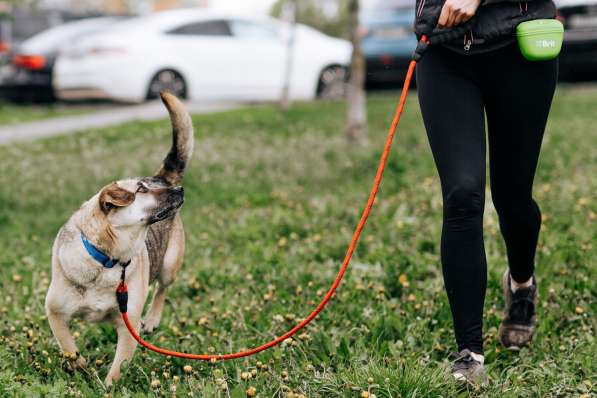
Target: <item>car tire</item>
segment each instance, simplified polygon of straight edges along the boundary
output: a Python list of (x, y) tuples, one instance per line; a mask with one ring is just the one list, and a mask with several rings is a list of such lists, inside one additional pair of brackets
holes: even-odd
[(162, 70), (156, 73), (150, 81), (146, 98), (149, 100), (157, 99), (161, 91), (167, 91), (179, 98), (186, 99), (187, 97), (187, 88), (186, 83), (181, 74), (173, 70), (168, 69), (166, 70)]
[(348, 72), (347, 68), (338, 65), (334, 65), (325, 68), (320, 75), (317, 92), (317, 97), (324, 99), (336, 99), (345, 98), (347, 90)]

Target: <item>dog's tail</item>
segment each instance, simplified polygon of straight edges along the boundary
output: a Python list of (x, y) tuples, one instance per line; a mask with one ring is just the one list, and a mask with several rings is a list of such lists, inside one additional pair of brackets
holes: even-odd
[(167, 92), (161, 92), (160, 96), (169, 113), (172, 127), (172, 145), (170, 150), (156, 174), (156, 177), (161, 177), (170, 185), (178, 185), (182, 179), (186, 167), (192, 156), (194, 145), (194, 138), (192, 121), (189, 115), (181, 101), (173, 95)]

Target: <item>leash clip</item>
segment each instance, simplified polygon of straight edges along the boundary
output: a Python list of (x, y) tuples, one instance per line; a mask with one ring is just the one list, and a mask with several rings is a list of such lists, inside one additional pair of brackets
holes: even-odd
[(126, 274), (126, 267), (130, 264), (131, 260), (130, 259), (127, 263), (122, 263), (122, 267), (121, 280), (117, 288), (116, 292), (116, 296), (120, 313), (127, 313), (128, 295), (128, 288), (125, 280)]

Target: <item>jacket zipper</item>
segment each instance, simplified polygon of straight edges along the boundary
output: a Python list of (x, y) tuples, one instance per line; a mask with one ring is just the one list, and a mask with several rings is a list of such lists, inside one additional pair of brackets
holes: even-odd
[[(472, 30), (467, 32), (466, 32), (464, 36), (464, 49), (467, 53), (469, 51), (473, 43), (474, 38), (473, 35)], [(470, 34), (470, 39), (469, 37)]]

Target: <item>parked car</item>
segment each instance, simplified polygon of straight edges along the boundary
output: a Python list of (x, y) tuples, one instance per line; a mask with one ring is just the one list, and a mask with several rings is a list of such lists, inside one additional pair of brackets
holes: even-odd
[(414, 11), (414, 0), (379, 0), (372, 2), (366, 2), (360, 17), (363, 28), (362, 48), (366, 60), (367, 78), (367, 85), (391, 83), (399, 83), (404, 79), (408, 65), (417, 44), (416, 36), (413, 31)]
[[(63, 99), (106, 98), (129, 102), (139, 102), (157, 97), (160, 90), (167, 90), (183, 98), (218, 100), (274, 100), (280, 98), (284, 86), (289, 28), (287, 24), (268, 17), (248, 17), (225, 14), (203, 9), (184, 9), (157, 13), (118, 24), (102, 32), (81, 40), (65, 49), (57, 61), (54, 77), (54, 85), (58, 96)], [(311, 99), (325, 92), (329, 85), (336, 84), (338, 79), (344, 79), (350, 60), (352, 48), (349, 42), (327, 36), (307, 26), (297, 25), (295, 32), (295, 43), (289, 94), (292, 99)]]
[[(10, 50), (11, 46), (9, 41), (5, 41), (0, 38), (0, 68), (1, 68), (9, 63), (10, 57)], [(0, 83), (2, 80), (2, 72), (0, 69)]]
[(560, 0), (556, 2), (558, 9), (558, 18), (565, 24), (565, 30), (564, 41), (560, 58), (560, 77), (564, 80), (597, 80), (597, 0)]
[(53, 71), (57, 54), (61, 46), (75, 41), (85, 36), (117, 22), (122, 19), (115, 17), (87, 18), (79, 21), (66, 23), (44, 31), (22, 42), (11, 54), (11, 59), (3, 74), (3, 83), (5, 94), (9, 99), (18, 100), (30, 100), (37, 101), (54, 99), (54, 94), (52, 82)]

